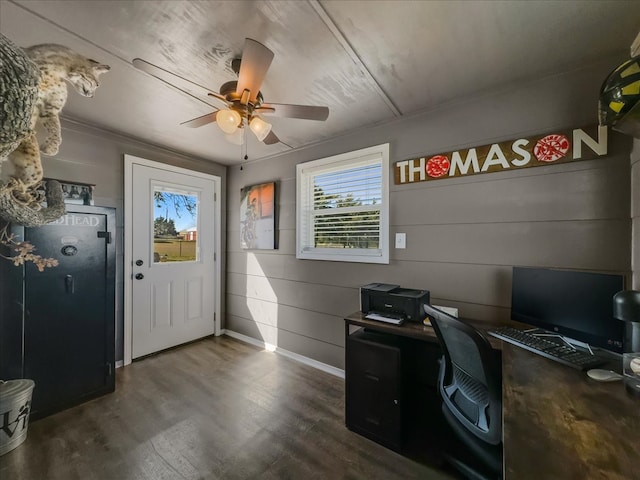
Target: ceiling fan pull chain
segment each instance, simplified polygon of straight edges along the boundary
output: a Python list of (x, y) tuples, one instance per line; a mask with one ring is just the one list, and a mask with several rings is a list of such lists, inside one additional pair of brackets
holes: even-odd
[[(244, 136), (244, 140), (241, 146), (241, 163), (240, 170), (243, 171), (243, 161), (249, 160), (248, 159), (248, 148), (246, 134), (246, 130), (244, 127), (242, 133)], [(242, 155), (243, 147), (244, 149), (244, 158)]]

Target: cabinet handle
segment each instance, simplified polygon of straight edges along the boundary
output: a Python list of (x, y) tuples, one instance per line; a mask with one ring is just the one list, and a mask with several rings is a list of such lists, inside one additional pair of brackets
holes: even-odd
[(74, 280), (72, 275), (66, 275), (65, 278), (65, 289), (67, 294), (74, 294), (75, 292)]

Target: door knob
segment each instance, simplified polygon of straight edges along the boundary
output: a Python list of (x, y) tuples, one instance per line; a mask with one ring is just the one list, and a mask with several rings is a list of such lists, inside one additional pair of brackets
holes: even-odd
[(139, 260), (141, 259), (137, 260), (136, 260), (135, 264), (138, 266), (142, 266), (144, 262), (142, 261), (144, 260)]
[(135, 275), (135, 279), (140, 280), (144, 278), (144, 275), (141, 273), (139, 273)]

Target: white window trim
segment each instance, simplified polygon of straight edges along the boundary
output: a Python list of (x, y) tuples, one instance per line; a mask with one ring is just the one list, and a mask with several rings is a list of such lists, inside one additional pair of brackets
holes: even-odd
[[(351, 152), (303, 163), (297, 165), (296, 187), (297, 191), (296, 204), (296, 258), (302, 259), (388, 264), (389, 260), (389, 144), (387, 143)], [(368, 163), (372, 160), (379, 160), (382, 167), (382, 195), (380, 211), (380, 248), (375, 251), (364, 249), (350, 249), (304, 248), (302, 230), (306, 223), (308, 229), (313, 229), (313, 224), (307, 220), (311, 212), (304, 206), (309, 205), (309, 199), (304, 196), (313, 193), (313, 185), (310, 184), (312, 176), (338, 169), (342, 166), (349, 169), (357, 165), (359, 159), (363, 163)], [(311, 231), (306, 234), (313, 236)]]

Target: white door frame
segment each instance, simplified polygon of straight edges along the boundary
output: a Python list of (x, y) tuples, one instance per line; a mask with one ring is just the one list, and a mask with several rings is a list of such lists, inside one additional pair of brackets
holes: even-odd
[(130, 364), (132, 360), (132, 331), (133, 327), (132, 310), (132, 283), (133, 259), (132, 255), (133, 247), (132, 229), (133, 207), (132, 203), (133, 181), (133, 165), (136, 164), (182, 174), (191, 175), (197, 174), (198, 177), (210, 179), (214, 182), (215, 193), (214, 246), (215, 258), (214, 269), (215, 279), (214, 336), (221, 336), (221, 287), (222, 283), (221, 256), (222, 235), (221, 230), (221, 202), (218, 197), (221, 191), (221, 178), (216, 176), (141, 158), (125, 154), (124, 159), (124, 324), (123, 333), (124, 355), (124, 365)]

